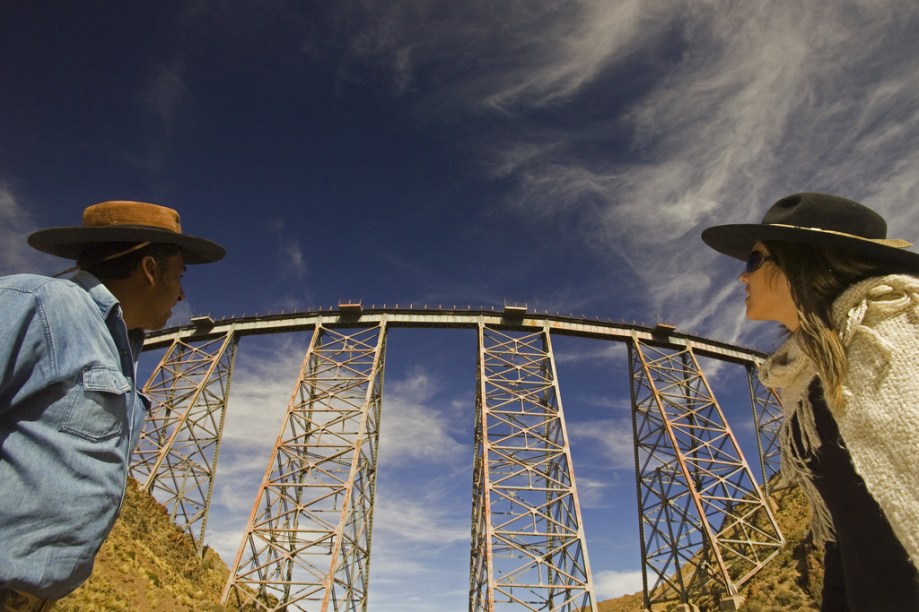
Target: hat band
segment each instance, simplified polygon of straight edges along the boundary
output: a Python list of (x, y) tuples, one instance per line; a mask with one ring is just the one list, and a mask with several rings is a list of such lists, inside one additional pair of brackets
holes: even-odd
[[(124, 250), (108, 256), (100, 260), (98, 263), (104, 263), (114, 259), (131, 253), (146, 247), (153, 243), (147, 242), (142, 242)], [(66, 274), (72, 272), (81, 268), (81, 266), (76, 265), (52, 275), (52, 278), (57, 278)]]
[(899, 239), (872, 239), (861, 236), (851, 234), (827, 229), (810, 227), (781, 224), (765, 224), (768, 226), (811, 231), (831, 234), (843, 237), (864, 241), (895, 248), (909, 248), (913, 243)]

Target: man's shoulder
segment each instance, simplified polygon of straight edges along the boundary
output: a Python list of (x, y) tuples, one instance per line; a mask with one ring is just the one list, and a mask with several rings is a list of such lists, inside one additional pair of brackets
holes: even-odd
[(34, 274), (17, 274), (0, 277), (0, 293), (13, 292), (23, 294), (27, 294), (40, 301), (52, 300), (58, 297), (68, 297), (87, 293), (80, 286), (68, 279), (63, 279)]

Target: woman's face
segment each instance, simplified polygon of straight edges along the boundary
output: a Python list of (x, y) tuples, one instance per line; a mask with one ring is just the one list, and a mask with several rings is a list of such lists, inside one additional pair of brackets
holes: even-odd
[(770, 320), (779, 322), (791, 331), (795, 331), (799, 324), (797, 313), (786, 276), (778, 266), (766, 247), (760, 241), (754, 244), (747, 268), (739, 277), (741, 282), (745, 285), (746, 295), (745, 301), (747, 318), (751, 320)]

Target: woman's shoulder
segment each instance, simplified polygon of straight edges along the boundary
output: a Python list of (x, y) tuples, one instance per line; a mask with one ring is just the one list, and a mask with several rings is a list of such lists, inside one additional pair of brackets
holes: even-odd
[(841, 294), (832, 305), (831, 314), (834, 323), (840, 333), (844, 334), (848, 325), (866, 323), (877, 317), (887, 318), (896, 314), (914, 311), (919, 308), (919, 277), (900, 274), (894, 274), (869, 278), (852, 285)]

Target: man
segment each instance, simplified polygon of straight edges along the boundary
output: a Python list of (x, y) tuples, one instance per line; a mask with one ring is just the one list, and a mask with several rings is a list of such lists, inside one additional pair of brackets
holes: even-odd
[(177, 211), (159, 205), (138, 202), (109, 201), (86, 207), (81, 227), (48, 228), (34, 233), (27, 239), (32, 248), (77, 261), (78, 272), (69, 280), (24, 274), (0, 278), (0, 311), (4, 320), (0, 331), (0, 611), (5, 601), (26, 593), (38, 599), (57, 599), (74, 590), (89, 576), (96, 553), (112, 527), (122, 503), (130, 461), (150, 401), (136, 391), (136, 364), (145, 331), (164, 327), (174, 305), (184, 297), (181, 281), (186, 264), (211, 263), (224, 257), (224, 249), (211, 241), (182, 234)]

